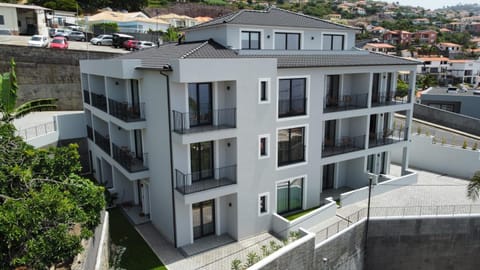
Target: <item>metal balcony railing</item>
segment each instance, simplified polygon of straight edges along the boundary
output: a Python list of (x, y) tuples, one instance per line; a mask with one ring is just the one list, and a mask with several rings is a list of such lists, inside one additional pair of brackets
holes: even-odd
[(217, 129), (236, 128), (236, 108), (231, 108), (229, 109), (225, 109), (213, 110), (201, 113), (191, 112), (184, 113), (173, 110), (174, 131), (181, 134), (199, 132), (208, 131)]
[(306, 115), (307, 98), (300, 98), (298, 99), (282, 99), (278, 101), (278, 114), (279, 118)]
[(93, 132), (93, 130), (91, 126), (87, 125), (86, 128), (87, 126), (87, 136), (90, 140), (94, 141)]
[(383, 132), (371, 133), (369, 135), (369, 148), (384, 145), (392, 144), (398, 142), (407, 140), (408, 130), (408, 126), (407, 128), (401, 129), (390, 129), (382, 131)]
[(91, 104), (95, 107), (105, 112), (107, 112), (107, 100), (105, 96), (100, 94), (97, 94), (92, 92), (91, 95)]
[(347, 95), (337, 96), (339, 97), (327, 95), (325, 99), (324, 109), (324, 113), (349, 110), (364, 108), (367, 108), (368, 104), (368, 94), (351, 94)]
[(128, 147), (124, 146), (117, 146), (116, 144), (112, 143), (113, 158), (123, 167), (130, 172), (134, 172), (143, 171), (148, 169), (147, 163), (148, 153), (143, 153), (141, 158), (137, 157), (135, 153), (131, 151)]
[(408, 103), (408, 99), (407, 96), (403, 97), (398, 97), (396, 96), (396, 92), (392, 92), (388, 94), (384, 93), (381, 94), (376, 96), (372, 96), (372, 106), (383, 106), (390, 105), (403, 104)]
[(110, 145), (110, 140), (107, 134), (104, 136), (99, 133), (100, 132), (94, 131), (95, 139), (95, 143), (103, 150), (109, 155), (111, 154)]
[(136, 103), (120, 102), (109, 98), (109, 111), (110, 115), (114, 116), (126, 122), (130, 122), (141, 121), (145, 120), (144, 113), (144, 109), (145, 103)]
[(84, 102), (88, 104), (90, 104), (90, 92), (87, 90), (83, 90), (83, 94)]
[(196, 172), (190, 174), (186, 174), (177, 169), (175, 170), (176, 184), (176, 188), (180, 193), (185, 194), (189, 194), (219, 187), (229, 185), (236, 184), (237, 178), (237, 165), (232, 165), (226, 167), (216, 168), (208, 170), (204, 170)]
[(345, 136), (333, 141), (334, 140), (324, 140), (322, 151), (322, 157), (327, 157), (331, 156), (345, 153), (352, 152), (365, 149), (365, 135), (361, 135), (359, 136)]

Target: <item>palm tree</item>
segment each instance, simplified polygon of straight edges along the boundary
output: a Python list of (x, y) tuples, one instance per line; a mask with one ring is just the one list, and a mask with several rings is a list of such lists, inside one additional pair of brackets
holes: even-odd
[(471, 179), (470, 182), (467, 187), (467, 197), (472, 200), (475, 201), (479, 198), (480, 192), (480, 171), (476, 171), (474, 175)]
[(6, 72), (0, 75), (0, 122), (5, 123), (9, 123), (15, 119), (19, 118), (29, 113), (36, 111), (52, 110), (56, 108), (56, 103), (57, 99), (53, 98), (36, 99), (24, 103), (16, 107), (17, 95), (18, 87), (16, 75), (15, 70), (16, 65), (13, 58), (12, 58), (10, 62), (10, 72)]

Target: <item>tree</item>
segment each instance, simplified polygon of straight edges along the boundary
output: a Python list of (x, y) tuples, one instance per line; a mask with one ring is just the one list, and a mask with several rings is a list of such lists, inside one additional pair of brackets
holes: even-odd
[(474, 175), (470, 180), (470, 182), (467, 187), (467, 197), (472, 200), (475, 201), (479, 198), (480, 192), (480, 171), (476, 171), (474, 174)]
[(91, 236), (94, 228), (100, 223), (100, 212), (104, 207), (103, 187), (96, 186), (93, 182), (78, 175), (81, 168), (79, 161), (78, 146), (72, 145), (62, 148), (36, 149), (24, 142), (21, 138), (14, 135), (14, 127), (9, 123), (0, 123), (0, 234), (3, 238), (0, 242), (0, 269), (11, 269), (19, 267), (25, 267), (29, 269), (45, 269), (52, 266), (69, 261), (82, 250), (81, 241)]
[(396, 96), (400, 97), (404, 97), (404, 96), (408, 95), (409, 87), (409, 85), (407, 83), (400, 79), (398, 79), (397, 82)]
[(432, 86), (438, 85), (437, 79), (433, 76), (429, 74), (425, 74), (427, 75), (419, 75), (417, 78), (417, 84), (424, 90)]
[(179, 34), (180, 34), (175, 28), (170, 26), (164, 34), (163, 36), (163, 40), (168, 42), (177, 41), (178, 37), (179, 39)]
[(3, 122), (10, 122), (14, 119), (20, 118), (26, 114), (36, 111), (49, 110), (56, 108), (56, 103), (57, 99), (52, 98), (38, 99), (32, 100), (22, 104), (17, 107), (16, 106), (17, 95), (18, 87), (15, 70), (16, 65), (13, 58), (12, 58), (10, 62), (10, 72), (3, 73), (0, 77), (0, 113), (1, 117), (0, 120)]

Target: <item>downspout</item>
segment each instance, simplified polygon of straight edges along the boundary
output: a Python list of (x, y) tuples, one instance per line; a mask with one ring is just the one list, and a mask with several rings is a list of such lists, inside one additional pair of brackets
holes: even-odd
[(166, 80), (167, 90), (167, 102), (168, 116), (169, 144), (170, 156), (171, 178), (172, 196), (173, 218), (174, 240), (174, 244), (177, 249), (177, 244), (177, 240), (176, 219), (175, 203), (174, 182), (174, 174), (173, 161), (172, 140), (171, 109), (170, 98), (170, 94), (169, 75), (165, 74), (164, 72), (160, 71), (161, 75), (165, 76)]

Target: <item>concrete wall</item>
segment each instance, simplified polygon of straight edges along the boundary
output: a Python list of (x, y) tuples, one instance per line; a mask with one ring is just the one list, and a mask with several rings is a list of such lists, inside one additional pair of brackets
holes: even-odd
[[(413, 117), (430, 122), (469, 133), (480, 136), (480, 119), (446, 111), (434, 108), (420, 104), (414, 104), (414, 110)], [(474, 109), (478, 111), (478, 106)]]
[(480, 216), (464, 217), (458, 216), (454, 217), (446, 217), (389, 219), (383, 220), (372, 219), (369, 225), (369, 230), (367, 246), (367, 258), (365, 268), (371, 270), (387, 269), (392, 270), (407, 270), (412, 269), (435, 270), (460, 269), (465, 270), (478, 269), (480, 262), (479, 252), (480, 248)]
[[(469, 146), (466, 150), (458, 146), (443, 145), (439, 142), (433, 143), (433, 137), (415, 134), (411, 136), (411, 144), (409, 158), (409, 163), (414, 167), (431, 171), (442, 174), (445, 174), (466, 179), (470, 179), (476, 171), (480, 170), (480, 150), (473, 151)], [(392, 161), (396, 163), (401, 162), (402, 158), (402, 153), (401, 149), (396, 149), (392, 151)], [(450, 157), (454, 157), (454, 159), (448, 158)]]
[(58, 98), (58, 110), (82, 110), (82, 95), (80, 83), (79, 59), (97, 59), (110, 58), (116, 55), (111, 53), (79, 51), (69, 50), (53, 50), (42, 48), (33, 48), (22, 46), (4, 45), (0, 45), (0, 71), (5, 73), (9, 68), (9, 61), (13, 57), (16, 63), (16, 73), (19, 86), (18, 97), (18, 104), (37, 98)]
[(480, 118), (480, 111), (478, 110), (478, 106), (480, 103), (480, 96), (473, 95), (467, 94), (462, 95), (461, 93), (457, 94), (447, 95), (449, 94), (438, 94), (429, 93), (425, 94), (422, 94), (421, 99), (422, 104), (437, 103), (455, 103), (457, 102), (461, 104), (459, 113), (463, 115), (469, 116), (477, 118)]

